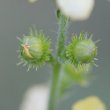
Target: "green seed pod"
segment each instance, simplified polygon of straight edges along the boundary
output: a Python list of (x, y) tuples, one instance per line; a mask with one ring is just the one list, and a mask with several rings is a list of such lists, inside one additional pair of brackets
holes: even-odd
[(22, 63), (24, 63), (24, 65), (28, 65), (29, 66), (28, 68), (29, 70), (32, 66), (33, 68), (35, 67), (37, 68), (39, 66), (50, 60), (50, 52), (51, 54), (50, 47), (50, 41), (46, 38), (42, 32), (41, 31), (38, 35), (38, 33), (33, 31), (29, 36), (24, 36), (22, 40), (19, 41), (21, 41), (20, 50), (20, 58)]
[(74, 63), (75, 64), (80, 64), (89, 63), (93, 62), (95, 57), (96, 57), (97, 53), (97, 48), (95, 44), (92, 40), (91, 38), (87, 38), (87, 34), (81, 33), (79, 37), (78, 37), (75, 35), (72, 40), (72, 41), (67, 47), (66, 52), (66, 56), (69, 61)]

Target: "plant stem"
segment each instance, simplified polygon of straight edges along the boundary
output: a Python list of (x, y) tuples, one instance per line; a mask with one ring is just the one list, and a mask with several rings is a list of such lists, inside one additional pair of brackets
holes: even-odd
[(52, 81), (51, 85), (50, 94), (49, 106), (48, 110), (56, 110), (56, 103), (59, 96), (60, 91), (59, 87), (60, 83), (60, 78), (59, 80), (60, 76), (59, 78), (60, 72), (60, 63), (59, 65), (58, 63), (54, 65), (53, 68)]
[(58, 25), (59, 24), (58, 38), (57, 51), (57, 57), (62, 58), (63, 55), (64, 57), (63, 53), (64, 55), (65, 42), (66, 34), (65, 36), (66, 32), (68, 23), (68, 19), (64, 16), (61, 14), (60, 13), (59, 21)]
[(57, 52), (57, 59), (54, 60), (57, 60), (52, 62), (53, 69), (52, 80), (50, 92), (50, 98), (49, 103), (48, 110), (56, 110), (58, 98), (60, 97), (61, 87), (62, 83), (61, 85), (62, 78), (60, 70), (61, 70), (61, 63), (59, 61), (59, 57), (61, 60), (63, 55), (64, 57), (63, 53), (64, 51), (65, 37), (66, 28), (68, 23), (68, 19), (61, 14), (60, 13), (58, 20), (59, 18), (59, 26), (58, 37)]

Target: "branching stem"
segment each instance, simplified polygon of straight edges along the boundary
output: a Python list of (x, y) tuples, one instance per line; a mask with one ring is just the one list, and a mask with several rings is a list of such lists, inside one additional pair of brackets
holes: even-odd
[(58, 59), (56, 59), (56, 62), (52, 62), (53, 72), (52, 77), (52, 81), (50, 91), (50, 98), (49, 103), (48, 110), (56, 110), (57, 104), (57, 102), (60, 96), (61, 88), (61, 80), (62, 80), (60, 72), (61, 68), (61, 63), (59, 62), (59, 58), (61, 61), (62, 59), (62, 55), (64, 51), (65, 45), (64, 47), (65, 43), (65, 37), (66, 37), (65, 33), (67, 28), (68, 20), (67, 18), (62, 15), (60, 15), (59, 18), (59, 24), (58, 22), (59, 26), (58, 36), (57, 51), (57, 57)]

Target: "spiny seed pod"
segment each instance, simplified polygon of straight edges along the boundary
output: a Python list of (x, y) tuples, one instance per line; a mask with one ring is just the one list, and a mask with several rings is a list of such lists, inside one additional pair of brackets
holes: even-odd
[(24, 63), (24, 65), (28, 65), (28, 70), (33, 67), (34, 69), (34, 66), (37, 70), (37, 67), (41, 65), (50, 60), (50, 52), (51, 54), (50, 47), (50, 41), (46, 38), (42, 32), (39, 33), (32, 31), (29, 36), (24, 36), (23, 39), (20, 39), (21, 43), (20, 48), (20, 55), (21, 63)]
[(81, 64), (94, 62), (94, 60), (97, 54), (97, 48), (95, 44), (96, 43), (92, 41), (91, 36), (90, 38), (86, 38), (89, 36), (85, 33), (81, 33), (79, 37), (77, 35), (73, 36), (72, 42), (67, 46), (66, 52), (66, 56), (69, 61), (75, 64)]

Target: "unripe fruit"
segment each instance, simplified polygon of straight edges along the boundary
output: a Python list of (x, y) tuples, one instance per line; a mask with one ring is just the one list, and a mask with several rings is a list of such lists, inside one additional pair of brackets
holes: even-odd
[(22, 57), (20, 57), (23, 62), (23, 63), (28, 64), (29, 64), (30, 67), (36, 67), (43, 64), (48, 61), (50, 60), (50, 52), (51, 54), (50, 47), (50, 42), (46, 37), (45, 38), (43, 33), (38, 33), (40, 34), (36, 33), (36, 35), (34, 32), (32, 33), (28, 36), (24, 36), (21, 43), (20, 50), (20, 56)]
[(66, 56), (69, 61), (74, 63), (77, 64), (89, 63), (93, 62), (95, 57), (96, 57), (97, 53), (97, 48), (95, 44), (91, 39), (92, 38), (88, 38), (90, 39), (86, 38), (87, 35), (83, 33), (81, 33), (79, 37), (75, 36), (74, 37), (72, 40), (72, 41), (67, 47), (66, 52)]

